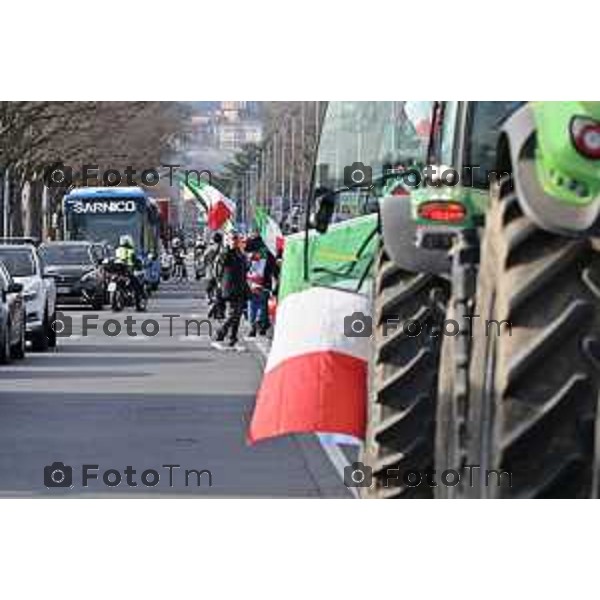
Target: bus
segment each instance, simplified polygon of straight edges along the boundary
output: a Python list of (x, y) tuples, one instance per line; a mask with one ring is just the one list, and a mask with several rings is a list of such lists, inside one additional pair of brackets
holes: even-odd
[(112, 251), (118, 246), (120, 235), (130, 235), (134, 242), (136, 252), (145, 265), (146, 276), (150, 289), (157, 289), (160, 279), (159, 251), (160, 231), (160, 219), (158, 206), (141, 187), (84, 187), (75, 189), (66, 195), (63, 201), (64, 240), (99, 242), (108, 245)]

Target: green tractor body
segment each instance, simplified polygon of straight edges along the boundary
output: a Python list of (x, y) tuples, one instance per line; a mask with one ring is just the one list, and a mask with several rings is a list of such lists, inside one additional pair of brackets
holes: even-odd
[[(395, 173), (385, 172), (372, 189), (381, 224), (381, 242), (374, 269), (372, 358), (369, 367), (368, 427), (362, 460), (373, 469), (374, 487), (363, 491), (363, 496), (385, 498), (470, 497), (594, 497), (598, 496), (596, 420), (600, 387), (600, 259), (595, 238), (600, 237), (600, 102), (400, 102), (396, 103), (334, 103), (326, 118), (317, 161), (327, 163), (331, 190), (340, 188), (342, 167), (360, 160), (381, 169), (391, 151)], [(464, 178), (449, 185), (433, 182), (411, 187), (402, 174), (410, 169), (420, 170), (432, 165), (448, 165)], [(436, 487), (412, 486), (403, 476), (406, 472), (433, 473)], [(442, 486), (434, 475), (450, 470), (462, 475), (460, 486)], [(460, 324), (458, 335), (442, 335), (443, 322), (451, 320)], [(324, 214), (331, 213), (336, 191), (323, 196)], [(356, 133), (357, 149), (369, 148), (373, 157), (349, 152)], [(391, 335), (385, 332), (390, 319), (399, 324)], [(403, 326), (417, 323), (418, 336)], [(473, 174), (473, 166), (482, 167), (484, 176)], [(490, 486), (490, 474), (501, 480)], [(348, 122), (359, 123), (354, 131)]]
[(570, 237), (584, 237), (598, 234), (598, 220), (600, 212), (600, 127), (598, 102), (532, 102), (519, 109), (505, 122), (498, 152), (499, 160), (504, 166), (509, 165), (519, 202), (527, 216), (543, 230)]
[(537, 176), (544, 192), (562, 202), (576, 206), (586, 206), (600, 198), (600, 138), (600, 103), (592, 102), (532, 102), (531, 106), (536, 130), (536, 142), (535, 159)]
[[(479, 252), (476, 266), (471, 263), (472, 296), (458, 287), (464, 280), (464, 265), (453, 264), (453, 295), (447, 315), (458, 318), (457, 309), (479, 315), (467, 327), (467, 336), (443, 339), (436, 425), (436, 466), (465, 473), (466, 465), (476, 465), (475, 480), (437, 494), (443, 497), (508, 498), (585, 498), (598, 496), (596, 420), (600, 379), (598, 367), (600, 332), (600, 256), (596, 248), (600, 202), (600, 128), (598, 103), (564, 102), (532, 102), (518, 108), (505, 120), (498, 137), (496, 164), (500, 177), (492, 183), (482, 223), (476, 237)], [(457, 235), (453, 253), (458, 254), (461, 238)], [(490, 484), (491, 473), (497, 478)]]

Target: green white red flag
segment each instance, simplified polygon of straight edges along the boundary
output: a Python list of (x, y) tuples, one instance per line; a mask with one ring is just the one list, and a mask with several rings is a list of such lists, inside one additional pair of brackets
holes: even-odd
[(221, 229), (228, 220), (232, 219), (235, 215), (236, 205), (234, 201), (226, 196), (216, 188), (203, 180), (198, 182), (188, 181), (185, 185), (188, 187), (203, 200), (207, 208), (207, 224), (210, 229), (214, 230)]
[(279, 252), (283, 250), (284, 242), (284, 237), (279, 226), (275, 220), (268, 214), (264, 208), (256, 206), (255, 211), (255, 222), (263, 241), (270, 252), (275, 256), (277, 256)]
[(345, 318), (361, 313), (369, 318), (371, 309), (369, 273), (377, 242), (377, 219), (371, 215), (335, 225), (324, 236), (311, 232), (308, 257), (309, 271), (305, 274), (305, 233), (287, 236), (280, 286), (279, 301), (273, 342), (258, 395), (248, 437), (252, 442), (276, 436), (297, 433), (342, 433), (363, 439), (366, 425), (367, 372), (369, 337), (345, 336)]

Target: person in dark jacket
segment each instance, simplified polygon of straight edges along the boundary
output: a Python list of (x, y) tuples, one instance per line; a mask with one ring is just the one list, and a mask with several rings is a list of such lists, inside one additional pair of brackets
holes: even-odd
[(279, 277), (279, 270), (276, 257), (272, 253), (267, 250), (265, 245), (265, 250), (264, 254), (266, 261), (266, 265), (264, 271), (264, 285), (265, 293), (263, 297), (263, 304), (261, 312), (261, 318), (259, 332), (262, 336), (266, 335), (271, 325), (268, 308), (269, 299), (275, 292), (275, 284)]
[(221, 348), (221, 343), (229, 336), (228, 347), (237, 348), (239, 325), (244, 308), (248, 298), (248, 288), (246, 279), (247, 271), (247, 261), (241, 247), (239, 234), (233, 233), (229, 236), (227, 247), (220, 258), (218, 268), (218, 278), (220, 282), (221, 294), (227, 308), (227, 318), (217, 332), (215, 343), (216, 347)]
[(221, 233), (217, 231), (213, 234), (211, 243), (204, 254), (204, 263), (206, 271), (207, 281), (206, 291), (210, 307), (208, 314), (209, 318), (224, 319), (224, 310), (223, 301), (217, 275), (220, 261), (223, 251), (223, 238)]

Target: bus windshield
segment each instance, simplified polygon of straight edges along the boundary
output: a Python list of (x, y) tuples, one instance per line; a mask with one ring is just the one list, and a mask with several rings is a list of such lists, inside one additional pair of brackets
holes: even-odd
[(140, 247), (142, 240), (142, 218), (139, 212), (135, 212), (107, 213), (85, 213), (67, 212), (67, 228), (69, 240), (85, 240), (95, 242), (106, 242), (113, 247), (118, 247), (120, 235), (131, 235), (136, 247)]

